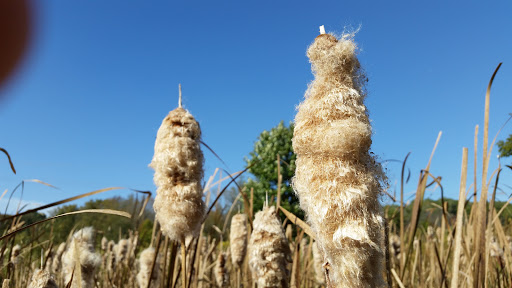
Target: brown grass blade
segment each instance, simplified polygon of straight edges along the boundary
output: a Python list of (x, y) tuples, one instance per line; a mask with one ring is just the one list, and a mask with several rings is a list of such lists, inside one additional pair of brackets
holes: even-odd
[(9, 154), (4, 148), (0, 148), (0, 152), (1, 150), (8, 158), (9, 163), (12, 171), (13, 171), (14, 174), (16, 174), (16, 171), (14, 167), (13, 163)]
[(313, 240), (316, 238), (315, 235), (308, 224), (303, 221), (292, 213), (288, 211), (284, 208), (281, 205), (280, 209), (291, 222), (292, 223), (298, 226), (303, 229), (305, 233), (309, 235)]
[(92, 213), (107, 214), (120, 216), (128, 218), (131, 218), (131, 215), (128, 213), (123, 211), (108, 209), (85, 209), (87, 210), (82, 210), (70, 212), (58, 215), (42, 220), (33, 223), (22, 227), (4, 235), (0, 237), (0, 241), (28, 228), (35, 226), (48, 221), (62, 217), (77, 214), (88, 213)]
[[(403, 162), (402, 166), (401, 175), (400, 196), (400, 243), (401, 247), (405, 247), (405, 240), (404, 233), (405, 229), (404, 214), (404, 176), (405, 168), (407, 160), (411, 153), (410, 151), (406, 156)], [(404, 275), (405, 263), (405, 253), (401, 253), (400, 258), (400, 275)]]
[(228, 165), (224, 162), (220, 156), (218, 156), (218, 154), (204, 142), (202, 141), (199, 142), (208, 149), (228, 170), (231, 170)]
[(484, 125), (483, 139), (482, 174), (482, 184), (480, 201), (477, 216), (478, 225), (476, 233), (477, 233), (475, 241), (475, 253), (476, 257), (474, 273), (474, 287), (477, 288), (485, 285), (485, 268), (486, 264), (484, 252), (486, 251), (485, 230), (486, 232), (486, 216), (487, 218), (486, 207), (488, 194), (487, 177), (489, 160), (490, 156), (488, 153), (488, 141), (490, 98), (490, 93), (493, 81), (502, 63), (499, 63), (492, 76), (489, 82), (486, 93), (485, 100)]
[(30, 213), (45, 209), (62, 204), (79, 199), (89, 196), (109, 191), (121, 189), (125, 189), (121, 187), (108, 187), (110, 188), (105, 188), (82, 194), (69, 198), (48, 204), (32, 209), (26, 211), (15, 215), (5, 217), (2, 219), (0, 221), (4, 221), (20, 216)]
[(66, 288), (71, 288), (72, 283), (73, 281), (75, 269), (73, 269), (72, 272), (70, 280), (66, 285)]
[[(406, 257), (405, 266), (406, 266), (410, 256), (412, 249), (414, 238), (415, 233), (416, 235), (417, 227), (419, 222), (419, 218), (421, 210), (421, 206), (423, 199), (425, 190), (427, 186), (428, 173), (424, 173), (429, 171), (432, 159), (442, 134), (440, 130), (426, 168), (421, 172), (417, 188), (416, 195), (413, 206), (412, 216), (409, 228), (410, 229), (409, 234), (408, 244), (405, 250), (407, 253)], [(403, 279), (404, 275), (401, 275)], [(405, 268), (404, 273), (405, 275)]]
[(231, 183), (235, 182), (238, 177), (239, 177), (249, 169), (252, 165), (250, 165), (247, 167), (235, 176), (236, 177), (231, 178), (230, 182), (225, 186), (217, 196), (211, 205), (204, 217), (201, 223), (205, 223), (204, 222), (215, 205), (222, 195), (224, 193)]
[(138, 217), (141, 217), (143, 214), (146, 208), (148, 203), (151, 198), (152, 194), (150, 191), (146, 191), (131, 189), (133, 191), (137, 193), (145, 194), (146, 196), (145, 200), (144, 201), (139, 214)]
[(42, 184), (49, 187), (60, 190), (59, 188), (55, 186), (48, 183), (42, 181), (38, 179), (26, 179), (28, 180), (23, 180), (27, 182), (32, 182)]
[(404, 284), (403, 284), (395, 270), (392, 267), (391, 272), (392, 274), (395, 279), (395, 280), (400, 288), (405, 288)]
[(158, 233), (157, 247), (156, 245), (154, 256), (153, 259), (151, 266), (151, 269), (149, 275), (150, 275), (148, 281), (146, 288), (150, 288), (150, 285), (153, 277), (150, 276), (153, 275), (153, 272), (155, 268), (157, 262), (157, 258), (159, 254), (159, 250), (161, 245), (161, 238), (162, 234), (160, 230)]

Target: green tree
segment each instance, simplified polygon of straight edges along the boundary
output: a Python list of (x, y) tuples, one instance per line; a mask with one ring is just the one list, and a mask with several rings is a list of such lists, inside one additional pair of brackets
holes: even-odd
[(254, 146), (254, 150), (250, 153), (250, 157), (245, 159), (250, 173), (255, 176), (255, 179), (249, 178), (245, 185), (247, 191), (254, 188), (254, 212), (261, 210), (265, 199), (266, 191), (270, 199), (275, 199), (277, 194), (278, 175), (277, 154), (280, 158), (280, 172), (282, 176), (281, 193), (281, 205), (286, 209), (298, 216), (302, 218), (305, 215), (299, 206), (299, 201), (291, 187), (291, 180), (295, 172), (295, 164), (296, 156), (293, 151), (292, 144), (292, 140), (294, 127), (292, 122), (287, 128), (282, 121), (276, 126), (269, 131), (263, 131), (259, 136)]
[(497, 142), (497, 145), (499, 149), (500, 155), (500, 157), (507, 157), (512, 156), (512, 133), (511, 136), (510, 134), (506, 140), (506, 141), (501, 140)]

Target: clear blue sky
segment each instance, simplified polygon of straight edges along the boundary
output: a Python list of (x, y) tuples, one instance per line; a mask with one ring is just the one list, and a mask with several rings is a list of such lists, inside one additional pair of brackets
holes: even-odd
[[(409, 167), (413, 175), (405, 190), (410, 196), (416, 185), (419, 172), (426, 165), (439, 130), (443, 134), (431, 166), (431, 173), (442, 177), (446, 195), (457, 199), (462, 147), (469, 147), (472, 164), (474, 125), (483, 126), (483, 111), (485, 91), (490, 77), (499, 62), (505, 62), (495, 80), (491, 96), (490, 141), (512, 110), (512, 3), (507, 1), (335, 1), (312, 2), (296, 1), (35, 1), (35, 32), (28, 54), (9, 84), (0, 90), (0, 146), (8, 150), (18, 171), (17, 176), (11, 173), (4, 155), (0, 169), (0, 190), (12, 189), (23, 179), (37, 178), (61, 188), (57, 191), (32, 183), (26, 185), (24, 199), (30, 202), (46, 203), (104, 187), (119, 186), (154, 191), (153, 172), (147, 165), (151, 161), (156, 131), (166, 114), (177, 106), (178, 82), (183, 84), (184, 106), (200, 121), (204, 141), (222, 157), (232, 171), (241, 170), (258, 134), (278, 124), (280, 120), (291, 121), (309, 83), (313, 78), (305, 50), (318, 34), (318, 26), (325, 25), (327, 32), (341, 33), (345, 27), (361, 28), (355, 39), (361, 49), (359, 56), (369, 78), (367, 103), (374, 128), (373, 151), (383, 159), (403, 159), (410, 150)], [(205, 151), (207, 175), (222, 165), (209, 151)], [(393, 188), (400, 175), (400, 164), (392, 163), (386, 166)], [(502, 172), (502, 183), (512, 185), (511, 170)], [(495, 146), (490, 171), (497, 167)], [(505, 138), (512, 130), (509, 124), (499, 138)], [(433, 198), (439, 198), (438, 191), (426, 193)], [(503, 185), (504, 193), (511, 194), (512, 190)], [(479, 145), (479, 167), (481, 167), (481, 145)]]

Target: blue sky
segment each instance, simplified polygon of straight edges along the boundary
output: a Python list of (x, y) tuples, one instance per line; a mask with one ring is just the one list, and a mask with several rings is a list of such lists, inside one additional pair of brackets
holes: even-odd
[[(511, 2), (443, 1), (326, 1), (322, 4), (300, 1), (34, 1), (34, 37), (24, 61), (8, 84), (0, 89), (0, 145), (11, 154), (18, 173), (13, 176), (5, 158), (0, 166), (0, 190), (13, 189), (21, 180), (37, 178), (61, 188), (56, 190), (34, 183), (27, 183), (23, 197), (28, 202), (46, 203), (105, 187), (118, 186), (155, 191), (151, 169), (147, 167), (152, 157), (156, 131), (166, 114), (177, 106), (178, 82), (183, 84), (184, 105), (201, 124), (204, 140), (227, 164), (232, 172), (243, 169), (244, 162), (259, 134), (279, 123), (293, 121), (296, 106), (302, 101), (308, 84), (313, 78), (305, 51), (318, 33), (318, 26), (325, 25), (327, 32), (342, 33), (345, 27), (360, 28), (355, 38), (360, 48), (359, 58), (369, 77), (367, 104), (374, 129), (373, 150), (382, 159), (402, 159), (411, 151), (408, 163), (412, 173), (411, 181), (405, 189), (408, 196), (414, 191), (420, 169), (425, 167), (439, 131), (444, 131), (431, 166), (431, 173), (442, 178), (446, 196), (458, 198), (462, 146), (469, 147), (472, 164), (474, 128), (477, 123), (483, 129), (483, 111), (485, 91), (489, 80), (499, 61), (504, 63), (495, 80), (491, 97), (490, 140), (511, 113), (512, 69)], [(392, 190), (400, 175), (400, 164), (390, 162), (387, 166)], [(207, 175), (222, 165), (209, 151), (205, 151)], [(511, 170), (503, 170), (500, 183), (512, 186)], [(497, 168), (496, 151), (494, 146), (490, 172)], [(480, 132), (478, 176), (480, 180), (482, 140)], [(502, 139), (512, 132), (509, 124), (500, 135)], [(440, 190), (426, 192), (429, 197), (438, 198)], [(512, 193), (512, 189), (502, 186), (506, 194)], [(112, 192), (104, 196), (116, 195), (121, 192)]]

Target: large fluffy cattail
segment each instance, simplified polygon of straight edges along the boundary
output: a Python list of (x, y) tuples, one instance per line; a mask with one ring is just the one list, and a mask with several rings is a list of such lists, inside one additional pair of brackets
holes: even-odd
[(222, 288), (226, 287), (230, 287), (230, 282), (229, 273), (226, 267), (226, 259), (227, 257), (225, 252), (220, 252), (216, 262), (215, 265), (215, 271), (214, 269), (216, 282), (218, 286), (218, 287)]
[(230, 236), (230, 247), (232, 262), (234, 266), (238, 269), (240, 269), (245, 257), (247, 245), (247, 214), (237, 214), (232, 217), (231, 221)]
[[(66, 250), (62, 256), (62, 262), (64, 278), (66, 283), (70, 281), (72, 274), (73, 274), (73, 281), (71, 287), (79, 287), (78, 280), (80, 277), (76, 276), (81, 274), (81, 288), (94, 288), (94, 274), (97, 268), (101, 263), (101, 256), (97, 253), (94, 252), (94, 244), (95, 232), (93, 227), (86, 227), (74, 233)], [(78, 267), (77, 262), (81, 268), (79, 273), (76, 271), (73, 273), (74, 268)]]
[(254, 219), (253, 224), (254, 229), (251, 235), (249, 245), (249, 263), (254, 281), (257, 281), (258, 287), (288, 287), (288, 280), (287, 263), (290, 262), (290, 251), (289, 246), (274, 206), (269, 207), (264, 207), (262, 211), (257, 212)]
[(319, 247), (323, 252), (332, 287), (379, 287), (385, 284), (383, 277), (383, 260), (382, 237), (383, 221), (379, 200), (384, 174), (380, 165), (369, 151), (372, 131), (366, 108), (363, 103), (364, 97), (363, 84), (366, 78), (360, 69), (360, 65), (355, 55), (356, 47), (351, 35), (345, 35), (339, 39), (329, 34), (320, 34), (308, 49), (307, 54), (310, 60), (315, 79), (310, 85), (305, 95), (305, 100), (299, 106), (295, 121), (293, 148), (297, 155), (295, 176), (293, 186), (300, 200), (301, 207), (306, 213), (308, 221), (315, 232)]
[(154, 181), (158, 188), (153, 207), (156, 213), (156, 218), (160, 224), (162, 232), (172, 240), (181, 241), (188, 235), (196, 234), (205, 213), (205, 205), (202, 199), (201, 181), (203, 176), (203, 156), (200, 146), (201, 131), (198, 123), (188, 111), (180, 107), (169, 113), (164, 119), (157, 133), (154, 150), (154, 156), (150, 165), (155, 170)]
[(30, 283), (29, 282), (28, 288), (58, 288), (57, 284), (51, 276), (49, 271), (44, 270), (36, 269), (32, 276)]
[(139, 273), (137, 275), (137, 279), (138, 287), (142, 288), (146, 288), (148, 284), (151, 275), (151, 281), (150, 288), (154, 288), (159, 287), (160, 283), (159, 276), (160, 276), (158, 264), (160, 260), (157, 258), (154, 269), (152, 275), (151, 271), (155, 254), (155, 248), (149, 247), (142, 251), (140, 255), (139, 263), (140, 267)]

